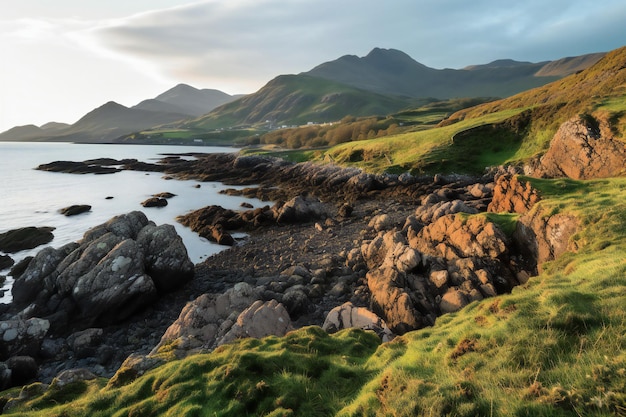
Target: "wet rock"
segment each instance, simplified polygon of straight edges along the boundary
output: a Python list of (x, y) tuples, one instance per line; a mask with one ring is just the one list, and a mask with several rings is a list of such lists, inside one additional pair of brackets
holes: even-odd
[(52, 227), (26, 227), (22, 228), (14, 229), (0, 234), (0, 251), (9, 253), (13, 253), (28, 249), (32, 249), (36, 247), (50, 242), (54, 237), (52, 231), (56, 228)]
[(72, 206), (65, 207), (59, 210), (60, 214), (62, 214), (66, 216), (72, 216), (80, 214), (87, 212), (91, 210), (91, 205), (70, 205)]
[(10, 256), (6, 255), (0, 255), (0, 270), (2, 270), (11, 267), (15, 262)]
[(167, 199), (158, 197), (152, 197), (145, 200), (141, 203), (142, 206), (147, 208), (152, 207), (164, 207), (168, 205)]

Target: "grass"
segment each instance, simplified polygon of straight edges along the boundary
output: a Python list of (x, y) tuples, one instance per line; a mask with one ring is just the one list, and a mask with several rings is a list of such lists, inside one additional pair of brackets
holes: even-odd
[[(415, 172), (435, 171), (442, 172), (441, 166), (448, 167), (443, 171), (453, 171), (457, 166), (460, 172), (471, 172), (482, 171), (489, 160), (494, 158), (493, 151), (504, 153), (507, 157), (499, 156), (502, 162), (515, 156), (507, 147), (498, 147), (499, 139), (495, 137), (480, 139), (484, 143), (466, 142), (458, 138), (461, 133), (480, 126), (501, 122), (523, 111), (523, 109), (513, 109), (483, 116), (479, 118), (459, 122), (452, 125), (376, 139), (346, 143), (331, 148), (326, 152), (335, 162), (345, 165), (350, 165), (374, 172), (404, 172), (408, 171)], [(453, 148), (455, 155), (466, 155), (463, 159), (456, 158), (448, 151), (442, 151)], [(470, 154), (478, 156), (469, 163), (464, 162)]]
[[(411, 332), (382, 345), (372, 333), (350, 329), (330, 336), (317, 327), (302, 328), (282, 338), (271, 337), (260, 340), (244, 339), (211, 352), (168, 363), (121, 387), (107, 387), (99, 380), (68, 388), (69, 392), (45, 393), (13, 409), (14, 415), (29, 416), (197, 416), (284, 415), (313, 416), (587, 416), (626, 415), (626, 178), (587, 181), (527, 179), (542, 192), (540, 207), (545, 213), (564, 212), (577, 216), (583, 228), (575, 237), (581, 244), (578, 250), (543, 265), (542, 273), (508, 294), (473, 303), (457, 313), (441, 316), (433, 327)], [(510, 231), (517, 217), (506, 214), (481, 214)], [(15, 389), (4, 396), (17, 395)]]

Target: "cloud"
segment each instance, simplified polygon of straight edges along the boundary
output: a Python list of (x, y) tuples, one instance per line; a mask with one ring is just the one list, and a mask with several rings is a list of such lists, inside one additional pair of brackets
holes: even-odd
[[(227, 84), (235, 87), (258, 86), (279, 74), (306, 71), (318, 64), (345, 54), (365, 54), (374, 47), (399, 48), (427, 66), (457, 68), (501, 58), (534, 60), (555, 59), (565, 54), (578, 54), (606, 50), (602, 45), (612, 45), (601, 37), (609, 30), (625, 35), (626, 3), (611, 0), (599, 7), (593, 2), (582, 0), (529, 1), (507, 4), (496, 0), (478, 0), (471, 3), (461, 0), (431, 0), (427, 1), (401, 0), (385, 3), (372, 0), (320, 0), (316, 1), (294, 0), (232, 0), (228, 1), (208, 0), (187, 5), (133, 16), (105, 24), (92, 31), (91, 36), (103, 47), (123, 55), (145, 61), (153, 70), (173, 79), (202, 80), (206, 83)], [(610, 10), (610, 16), (602, 10)]]

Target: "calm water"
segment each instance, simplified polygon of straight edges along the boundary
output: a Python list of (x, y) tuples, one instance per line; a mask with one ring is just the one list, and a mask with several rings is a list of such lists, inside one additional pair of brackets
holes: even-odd
[[(113, 216), (141, 209), (156, 225), (167, 223), (174, 225), (184, 241), (191, 259), (195, 263), (225, 248), (200, 237), (175, 221), (177, 216), (208, 205), (218, 205), (232, 209), (240, 209), (240, 204), (245, 201), (257, 208), (266, 204), (258, 200), (222, 195), (217, 192), (227, 187), (219, 183), (201, 183), (194, 181), (163, 180), (161, 173), (150, 173), (127, 171), (106, 175), (54, 173), (34, 170), (40, 164), (60, 160), (81, 161), (94, 158), (107, 157), (118, 159), (133, 158), (147, 162), (156, 162), (164, 153), (209, 152), (233, 152), (231, 148), (133, 145), (87, 145), (60, 143), (20, 143), (0, 142), (0, 233), (20, 227), (35, 226), (53, 226), (55, 239), (47, 245), (58, 247), (70, 242), (79, 240), (85, 231), (108, 220)], [(154, 194), (170, 192), (177, 195), (168, 200), (168, 206), (160, 208), (143, 208), (140, 203)], [(57, 210), (74, 204), (88, 204), (92, 206), (91, 211), (77, 216), (65, 217)], [(27, 256), (36, 254), (42, 247), (9, 255), (17, 261)], [(12, 282), (9, 278), (4, 289), (9, 288)], [(9, 270), (3, 270), (0, 275), (7, 274)], [(6, 302), (6, 295), (0, 302)]]

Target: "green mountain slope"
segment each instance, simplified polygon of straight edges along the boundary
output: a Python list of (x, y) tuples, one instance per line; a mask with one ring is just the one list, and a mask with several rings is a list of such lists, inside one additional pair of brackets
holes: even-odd
[(425, 101), (403, 97), (384, 95), (358, 89), (342, 84), (306, 75), (282, 75), (272, 80), (255, 93), (219, 107), (210, 113), (183, 125), (184, 128), (199, 128), (210, 129), (240, 126), (262, 125), (267, 128), (285, 125), (299, 125), (311, 122), (319, 123), (336, 121), (347, 115), (357, 116), (386, 115)]

